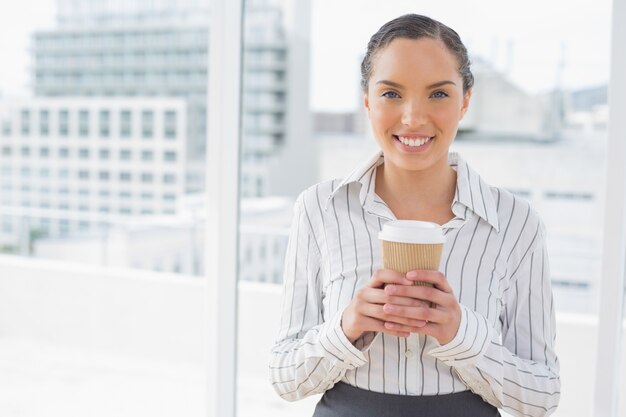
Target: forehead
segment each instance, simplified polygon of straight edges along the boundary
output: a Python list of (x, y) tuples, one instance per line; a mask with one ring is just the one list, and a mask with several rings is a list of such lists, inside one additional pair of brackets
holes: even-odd
[(458, 63), (455, 56), (450, 52), (442, 41), (430, 38), (410, 39), (400, 38), (394, 40), (375, 54), (373, 61), (373, 69), (370, 84), (382, 79), (400, 82), (408, 82), (407, 78), (414, 82), (430, 83), (446, 79), (456, 81), (461, 79), (458, 68)]

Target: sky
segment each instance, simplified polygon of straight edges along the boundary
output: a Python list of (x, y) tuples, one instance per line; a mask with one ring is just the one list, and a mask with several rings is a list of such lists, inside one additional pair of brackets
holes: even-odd
[[(552, 89), (559, 83), (566, 88), (577, 88), (600, 85), (607, 82), (609, 70), (609, 49), (611, 0), (560, 0), (556, 1), (536, 0), (517, 1), (503, 0), (441, 0), (435, 1), (393, 0), (311, 0), (311, 105), (314, 110), (333, 111), (352, 111), (360, 105), (359, 66), (369, 37), (386, 21), (406, 13), (420, 13), (438, 19), (458, 32), (472, 55), (486, 59), (528, 93), (538, 93)], [(0, 94), (8, 97), (28, 94), (30, 64), (28, 52), (30, 34), (33, 30), (52, 27), (54, 23), (54, 0), (21, 0), (17, 2), (5, 2), (0, 17)]]

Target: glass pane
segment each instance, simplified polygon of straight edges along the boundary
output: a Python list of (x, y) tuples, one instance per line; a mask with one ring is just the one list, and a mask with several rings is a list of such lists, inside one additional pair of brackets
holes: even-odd
[[(419, 12), (434, 17), (457, 30), (469, 50), (475, 82), (471, 103), (451, 150), (460, 153), (488, 184), (498, 186), (531, 203), (546, 225), (554, 303), (549, 305), (557, 312), (557, 352), (560, 356), (562, 377), (569, 386), (555, 415), (585, 416), (591, 413), (593, 361), (581, 366), (579, 357), (595, 358), (595, 348), (575, 342), (582, 337), (596, 339), (593, 319), (598, 310), (597, 293), (600, 280), (605, 153), (608, 110), (607, 93), (611, 4), (607, 1), (572, 8), (565, 2), (528, 4), (518, 10), (505, 9), (499, 2), (470, 2), (452, 1), (420, 4)], [(377, 148), (363, 104), (358, 70), (370, 36), (387, 20), (415, 10), (415, 2), (396, 0), (386, 2), (362, 1), (327, 2), (311, 1), (311, 28), (309, 42), (299, 44), (291, 26), (296, 2), (246, 2), (242, 105), (243, 135), (241, 163), (240, 286), (239, 415), (249, 415), (263, 405), (274, 413), (311, 415), (317, 396), (292, 403), (274, 401), (276, 394), (266, 387), (266, 358), (258, 353), (273, 345), (281, 309), (278, 285), (291, 217), (291, 207), (300, 191), (317, 182), (343, 178), (375, 152)], [(278, 31), (285, 40), (286, 48), (257, 47), (275, 29), (269, 28), (275, 12), (259, 10), (278, 6), (283, 24)], [(311, 60), (303, 70), (294, 57), (309, 45)], [(265, 16), (263, 28), (254, 27), (257, 14)], [(296, 114), (304, 108), (310, 113), (302, 118)], [(298, 101), (301, 94), (307, 95), (306, 104)]]
[(0, 77), (0, 286), (0, 304), (4, 307), (0, 325), (0, 386), (7, 395), (0, 403), (0, 416), (169, 415), (206, 416), (204, 344), (203, 336), (205, 279), (203, 257), (207, 71), (209, 4), (206, 0), (148, 1), (41, 0), (34, 17), (29, 7), (2, 6), (0, 13), (0, 40), (12, 39), (11, 46), (0, 41), (7, 58)]

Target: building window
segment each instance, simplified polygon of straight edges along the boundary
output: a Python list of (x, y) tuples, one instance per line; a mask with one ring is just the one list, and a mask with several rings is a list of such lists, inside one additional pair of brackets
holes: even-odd
[(176, 160), (176, 152), (172, 151), (165, 151), (164, 154), (164, 161), (171, 162), (177, 161)]
[(119, 193), (119, 197), (122, 199), (130, 199), (131, 197), (131, 193), (127, 191), (122, 191)]
[(10, 121), (6, 120), (8, 121), (3, 121), (2, 126), (2, 134), (5, 136), (10, 136), (12, 132), (11, 125)]
[(154, 159), (154, 155), (153, 151), (145, 150), (143, 151), (142, 152), (142, 160), (145, 161), (151, 161)]
[(89, 178), (89, 171), (87, 170), (79, 170), (78, 173), (78, 178), (82, 180), (90, 179)]
[(122, 149), (124, 150), (120, 150), (119, 156), (120, 160), (131, 160), (132, 155), (131, 151), (127, 149)]
[(141, 195), (141, 199), (144, 200), (153, 200), (154, 196), (152, 193), (142, 193)]
[(67, 148), (60, 148), (59, 151), (59, 157), (62, 159), (67, 159), (69, 156), (69, 149)]
[(69, 133), (69, 114), (68, 110), (60, 110), (58, 115), (59, 119), (59, 123), (58, 127), (59, 131), (59, 136), (63, 137), (67, 137)]
[(110, 196), (110, 192), (107, 190), (100, 190), (98, 194), (100, 197), (107, 198)]
[(90, 153), (89, 149), (85, 148), (81, 148), (80, 150), (79, 148), (79, 158), (82, 159), (88, 159), (90, 154)]
[(4, 146), (2, 149), (2, 155), (5, 156), (10, 156), (12, 153), (12, 148), (8, 146)]
[(99, 174), (99, 179), (102, 181), (108, 181), (110, 178), (110, 173), (107, 171), (100, 171)]
[(101, 110), (99, 114), (99, 127), (100, 137), (109, 137), (110, 135), (110, 112), (107, 110)]
[(142, 173), (141, 176), (141, 181), (144, 183), (152, 183), (153, 181), (153, 174), (149, 173)]
[(88, 189), (79, 189), (79, 195), (82, 196), (89, 196), (89, 194), (90, 194)]
[(175, 201), (176, 199), (176, 198), (175, 194), (169, 193), (165, 193), (167, 194), (163, 194), (163, 200), (166, 201)]
[[(60, 169), (59, 172), (59, 178), (64, 179), (70, 178), (69, 177), (69, 170), (67, 169)], [(62, 192), (63, 194), (67, 194), (68, 190), (65, 188), (61, 190), (66, 192)]]
[(132, 178), (130, 172), (121, 172), (120, 175), (120, 181), (125, 182), (130, 182)]
[(110, 157), (110, 151), (107, 149), (100, 149), (99, 154), (100, 161), (101, 160), (108, 160)]
[(39, 154), (41, 158), (48, 158), (49, 154), (49, 148), (45, 147), (41, 147), (43, 148), (40, 148)]
[(49, 132), (49, 111), (47, 110), (40, 110), (39, 115), (39, 132), (41, 136), (48, 136)]
[(22, 147), (21, 150), (21, 155), (24, 157), (29, 157), (30, 155), (30, 148), (26, 147)]
[(29, 167), (22, 167), (21, 170), (21, 176), (24, 177), (30, 177), (31, 173), (31, 171)]
[(168, 184), (175, 184), (176, 182), (176, 175), (174, 174), (164, 174), (163, 177), (163, 183)]
[(89, 136), (89, 111), (87, 110), (80, 110), (79, 113), (79, 136), (81, 137), (85, 137)]
[(172, 139), (176, 138), (176, 111), (166, 111), (164, 115), (164, 137), (167, 139)]
[(120, 136), (123, 138), (130, 138), (132, 130), (132, 126), (131, 111), (129, 110), (122, 110), (120, 113)]
[(22, 110), (21, 113), (21, 135), (26, 136), (30, 135), (30, 111), (28, 110)]
[(154, 131), (153, 124), (154, 126), (154, 115), (153, 111), (145, 110), (142, 113), (142, 138), (152, 138)]

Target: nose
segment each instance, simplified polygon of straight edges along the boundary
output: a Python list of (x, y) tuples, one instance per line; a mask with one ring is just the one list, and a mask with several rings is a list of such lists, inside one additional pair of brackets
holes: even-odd
[(418, 100), (411, 100), (406, 102), (403, 110), (402, 119), (402, 124), (409, 126), (419, 126), (424, 124), (427, 117), (425, 105)]

